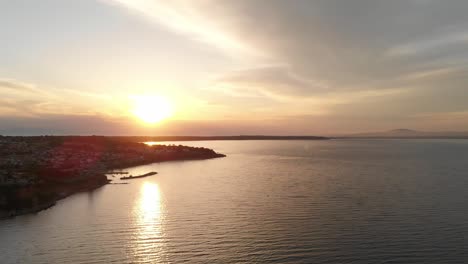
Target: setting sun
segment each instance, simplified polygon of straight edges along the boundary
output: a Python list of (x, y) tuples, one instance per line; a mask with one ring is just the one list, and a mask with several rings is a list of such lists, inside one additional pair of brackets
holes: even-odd
[(134, 96), (133, 98), (134, 104), (132, 112), (137, 118), (146, 123), (151, 124), (159, 122), (171, 116), (173, 110), (170, 101), (166, 98), (159, 96)]

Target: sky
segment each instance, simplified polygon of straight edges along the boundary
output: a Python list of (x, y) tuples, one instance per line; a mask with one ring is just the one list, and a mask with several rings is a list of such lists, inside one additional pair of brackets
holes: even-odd
[[(468, 1), (462, 0), (261, 0), (161, 0), (0, 0), (0, 134), (11, 135), (67, 134), (126, 135), (234, 135), (245, 134), (294, 135), (329, 135), (406, 128), (429, 131), (468, 131)], [(162, 98), (171, 104), (172, 116), (151, 125), (140, 121), (132, 111), (139, 98)]]

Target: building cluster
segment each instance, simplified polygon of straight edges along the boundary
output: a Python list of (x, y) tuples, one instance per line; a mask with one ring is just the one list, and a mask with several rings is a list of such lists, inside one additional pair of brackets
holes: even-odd
[(0, 186), (21, 185), (27, 185), (36, 181), (37, 177), (33, 172), (36, 164), (43, 162), (45, 156), (43, 151), (46, 151), (47, 147), (47, 140), (39, 137), (35, 140), (31, 140), (31, 138), (25, 137), (0, 137)]

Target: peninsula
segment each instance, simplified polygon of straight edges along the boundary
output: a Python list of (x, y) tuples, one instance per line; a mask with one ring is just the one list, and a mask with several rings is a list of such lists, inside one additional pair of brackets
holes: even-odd
[(158, 172), (150, 172), (148, 173), (147, 173), (140, 175), (133, 176), (133, 175), (122, 177), (121, 176), (120, 180), (127, 180), (143, 178), (148, 177), (154, 175), (158, 174), (156, 173)]
[(109, 183), (106, 173), (119, 169), (134, 166), (166, 161), (211, 159), (225, 156), (207, 148), (193, 147), (178, 145), (155, 145), (151, 146), (138, 142), (119, 140), (113, 137), (93, 136), (39, 136), (35, 137), (0, 137), (0, 219), (39, 211), (52, 206), (59, 200), (77, 192), (93, 190)]

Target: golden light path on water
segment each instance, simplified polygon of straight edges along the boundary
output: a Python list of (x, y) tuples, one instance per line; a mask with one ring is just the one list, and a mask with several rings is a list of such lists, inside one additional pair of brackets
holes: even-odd
[(107, 185), (92, 192), (73, 195), (60, 201), (52, 208), (33, 214), (0, 221), (0, 264), (29, 263), (39, 264), (58, 263), (93, 263), (97, 264), (118, 263), (216, 263), (294, 263), (298, 264), (319, 263), (467, 263), (468, 208), (468, 140), (427, 140), (336, 140), (323, 141), (217, 141), (183, 142), (190, 145), (210, 148), (229, 155), (225, 158), (199, 161), (167, 162), (127, 168), (128, 174), (137, 175), (158, 170), (158, 176), (119, 182), (129, 185)]
[(139, 199), (136, 200), (134, 208), (134, 213), (136, 224), (134, 246), (134, 254), (133, 259), (139, 262), (159, 263), (166, 262), (164, 256), (164, 233), (162, 228), (164, 215), (163, 212), (163, 205), (161, 199), (161, 195), (159, 187), (157, 183), (149, 182), (144, 182), (141, 186)]

